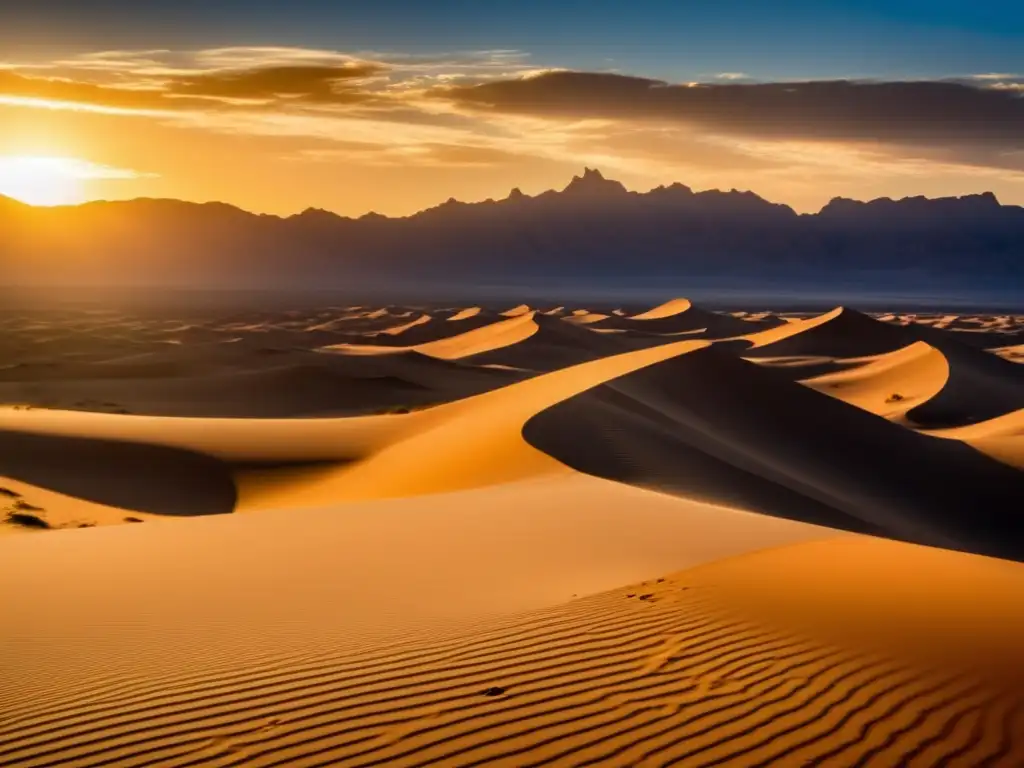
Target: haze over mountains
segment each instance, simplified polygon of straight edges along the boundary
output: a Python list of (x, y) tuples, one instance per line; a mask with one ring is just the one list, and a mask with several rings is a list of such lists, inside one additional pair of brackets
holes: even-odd
[(864, 202), (836, 197), (816, 214), (801, 214), (749, 192), (711, 190), (697, 193), (679, 182), (639, 194), (589, 168), (561, 190), (528, 197), (515, 188), (505, 199), (465, 204), (454, 199), (406, 218), (389, 218), (374, 213), (352, 219), (314, 208), (286, 218), (252, 214), (226, 204), (144, 199), (37, 209), (0, 197), (0, 261), (7, 284), (75, 283), (256, 288), (346, 288), (402, 282), (430, 287), (486, 284), (657, 288), (669, 281), (727, 281), (730, 285), (753, 287), (769, 282), (815, 290), (837, 285), (905, 291), (984, 291), (1024, 284), (1024, 207), (1000, 204), (992, 192), (940, 200), (922, 197)]

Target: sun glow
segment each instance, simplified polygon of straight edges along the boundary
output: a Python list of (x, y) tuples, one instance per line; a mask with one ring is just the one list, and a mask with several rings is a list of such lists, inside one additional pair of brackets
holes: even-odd
[(0, 156), (0, 195), (8, 196), (32, 205), (45, 206), (67, 205), (80, 203), (87, 199), (86, 185), (90, 180), (103, 179), (132, 179), (141, 176), (133, 171), (113, 168), (77, 158), (50, 156), (18, 156)]
[(84, 199), (83, 178), (88, 178), (82, 172), (82, 165), (89, 167), (88, 163), (71, 158), (26, 156), (0, 157), (0, 193), (32, 205), (48, 206), (79, 203)]

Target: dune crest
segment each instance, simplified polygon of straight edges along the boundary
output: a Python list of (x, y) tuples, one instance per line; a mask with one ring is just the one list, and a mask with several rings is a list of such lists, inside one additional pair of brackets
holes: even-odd
[(459, 360), (523, 341), (537, 331), (538, 327), (534, 320), (534, 314), (528, 311), (474, 329), (436, 340), (410, 346), (383, 347), (364, 344), (340, 344), (328, 346), (324, 350), (353, 355), (385, 355), (406, 352), (414, 352), (438, 359), (447, 360)]
[(803, 319), (790, 319), (784, 324), (744, 336), (751, 346), (743, 353), (750, 356), (775, 355), (826, 355), (834, 357), (854, 358), (893, 352), (915, 340), (907, 335), (899, 326), (883, 323), (857, 311), (843, 307), (837, 307), (830, 311), (814, 317)]
[(458, 311), (445, 319), (451, 322), (456, 322), (474, 317), (480, 314), (482, 310), (480, 307), (470, 307)]
[(682, 298), (675, 298), (639, 314), (634, 315), (629, 319), (638, 320), (643, 320), (660, 319), (685, 312), (691, 309), (692, 304), (689, 300)]

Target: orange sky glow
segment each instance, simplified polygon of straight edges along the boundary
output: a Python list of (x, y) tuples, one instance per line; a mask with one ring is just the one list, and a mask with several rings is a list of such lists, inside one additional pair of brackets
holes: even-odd
[[(143, 51), (82, 52), (59, 59), (9, 62), (0, 65), (0, 193), (36, 204), (66, 204), (98, 199), (161, 197), (227, 202), (252, 211), (289, 215), (314, 206), (353, 216), (373, 211), (403, 216), (452, 198), (468, 201), (505, 197), (513, 186), (529, 194), (562, 186), (584, 166), (591, 166), (639, 191), (680, 180), (694, 188), (748, 189), (802, 211), (816, 210), (835, 195), (860, 198), (959, 195), (991, 190), (1005, 203), (1024, 204), (1024, 170), (973, 150), (877, 137), (769, 130), (616, 109), (581, 112), (478, 101), (472, 89), (491, 83), (558, 80), (529, 56), (510, 50), (426, 58), (374, 55), (282, 47), (209, 49), (189, 52)], [(722, 73), (711, 85), (719, 88), (743, 78), (742, 73)]]

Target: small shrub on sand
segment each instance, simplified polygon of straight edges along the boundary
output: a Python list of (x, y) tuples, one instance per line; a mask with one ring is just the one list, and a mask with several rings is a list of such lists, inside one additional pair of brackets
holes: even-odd
[(28, 528), (43, 529), (48, 529), (51, 527), (49, 523), (39, 516), (28, 513), (12, 511), (7, 512), (6, 520), (9, 524), (16, 525)]
[(127, 516), (123, 518), (124, 522), (131, 523), (141, 523), (145, 520), (132, 516)]
[(898, 393), (892, 393), (886, 400), (887, 403), (892, 403), (899, 402), (904, 400), (904, 396)]
[(0, 487), (0, 496), (10, 498), (20, 498), (21, 495), (17, 492), (8, 488), (4, 487)]

